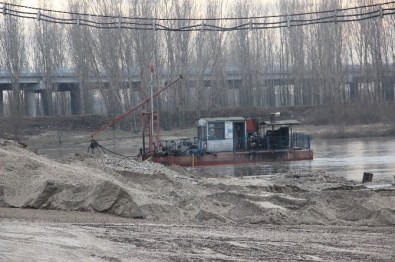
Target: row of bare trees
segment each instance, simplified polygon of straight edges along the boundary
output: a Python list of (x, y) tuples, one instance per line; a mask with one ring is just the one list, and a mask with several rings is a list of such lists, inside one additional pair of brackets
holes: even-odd
[[(68, 93), (55, 92), (52, 82), (57, 68), (73, 68), (79, 82), (82, 114), (95, 113), (95, 102), (101, 99), (108, 115), (113, 116), (125, 111), (149, 93), (151, 85), (159, 86), (160, 75), (166, 74), (169, 80), (183, 74), (184, 80), (175, 88), (169, 89), (156, 103), (168, 125), (172, 124), (169, 116), (175, 114), (179, 125), (183, 125), (186, 111), (196, 112), (196, 118), (213, 110), (238, 106), (243, 107), (257, 107), (357, 103), (394, 101), (395, 15), (347, 23), (334, 23), (266, 30), (214, 31), (197, 31), (179, 32), (152, 30), (100, 29), (85, 26), (56, 24), (40, 21), (34, 21), (3, 15), (0, 19), (0, 67), (5, 69), (12, 80), (12, 91), (8, 95), (11, 115), (21, 115), (23, 111), (23, 93), (20, 89), (19, 76), (24, 68), (34, 68), (42, 71), (47, 91), (39, 98), (47, 100), (46, 114), (67, 114)], [(346, 1), (334, 0), (280, 0), (264, 5), (261, 1), (225, 0), (176, 0), (160, 1), (138, 0), (129, 1), (123, 0), (102, 1), (70, 0), (62, 7), (67, 11), (75, 13), (91, 13), (101, 15), (140, 17), (185, 18), (254, 17), (269, 13), (288, 14), (345, 8), (350, 6), (376, 4), (377, 0)], [(192, 19), (162, 20), (165, 25), (182, 27), (192, 25)], [(41, 0), (40, 9), (56, 9), (52, 2)], [(151, 63), (155, 68), (155, 74), (152, 80), (150, 69)], [(137, 75), (140, 80), (139, 84), (130, 84)], [(104, 16), (100, 18), (103, 23), (108, 19)], [(238, 76), (232, 80), (231, 73)], [(104, 71), (107, 79), (102, 79)], [(91, 81), (93, 75), (97, 80)]]

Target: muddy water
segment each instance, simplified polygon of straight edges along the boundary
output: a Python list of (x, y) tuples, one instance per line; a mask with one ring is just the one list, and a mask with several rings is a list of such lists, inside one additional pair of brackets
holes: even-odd
[[(196, 174), (208, 173), (210, 174), (215, 173), (238, 176), (259, 175), (274, 175), (280, 173), (285, 173), (291, 171), (322, 171), (328, 174), (342, 176), (355, 181), (361, 181), (364, 172), (369, 172), (374, 174), (374, 180), (380, 179), (385, 180), (394, 180), (395, 172), (395, 137), (388, 137), (386, 138), (368, 138), (346, 139), (319, 139), (313, 140), (312, 145), (314, 152), (314, 160), (310, 161), (280, 162), (230, 166), (205, 167), (193, 168)], [(84, 144), (72, 145), (63, 145), (56, 147), (48, 147), (40, 149), (39, 152), (44, 154), (50, 158), (60, 158), (75, 153), (82, 153), (87, 152), (88, 142)], [(140, 148), (139, 141), (117, 140), (116, 142), (108, 141), (102, 142), (103, 146), (108, 149), (119, 154), (131, 156), (137, 154)]]
[(315, 142), (316, 146), (315, 149), (316, 157), (311, 164), (312, 168), (324, 170), (328, 173), (344, 176), (347, 178), (360, 181), (364, 172), (368, 172), (373, 173), (375, 178), (390, 179), (394, 179), (395, 173), (395, 137), (389, 137), (387, 138), (375, 138), (353, 139), (338, 139), (318, 141)]
[(355, 181), (361, 181), (364, 172), (374, 173), (373, 180), (394, 180), (395, 172), (395, 137), (388, 138), (371, 138), (349, 139), (333, 139), (327, 140), (319, 139), (313, 141), (312, 145), (314, 152), (314, 160), (308, 161), (282, 162), (253, 164), (232, 166), (226, 166), (195, 168), (196, 174), (207, 173), (218, 173), (238, 176), (259, 175), (274, 175), (280, 173), (285, 173), (291, 171), (323, 171), (328, 174), (342, 176)]

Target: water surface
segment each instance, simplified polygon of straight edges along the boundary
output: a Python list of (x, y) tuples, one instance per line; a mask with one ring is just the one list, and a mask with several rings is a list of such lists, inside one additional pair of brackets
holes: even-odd
[[(361, 181), (364, 172), (369, 172), (374, 174), (374, 180), (382, 179), (385, 180), (394, 180), (395, 172), (395, 137), (386, 137), (382, 138), (363, 138), (341, 139), (323, 139), (319, 138), (312, 140), (312, 147), (314, 151), (314, 159), (305, 161), (281, 162), (269, 162), (256, 164), (238, 165), (231, 165), (208, 167), (195, 167), (193, 171), (198, 175), (202, 173), (233, 175), (237, 176), (260, 175), (272, 175), (294, 171), (322, 171), (328, 174), (342, 176), (348, 179), (357, 181)], [(62, 145), (55, 147), (48, 147), (40, 149), (39, 152), (45, 154), (50, 158), (61, 158), (73, 153), (80, 153), (87, 152), (88, 142), (87, 143), (72, 145)], [(118, 140), (116, 141), (105, 141), (101, 142), (105, 148), (117, 153), (130, 156), (138, 153), (140, 146), (138, 142), (131, 142), (127, 140)]]
[(229, 166), (201, 167), (195, 167), (196, 174), (203, 173), (213, 173), (239, 176), (258, 175), (274, 175), (280, 173), (285, 173), (291, 171), (322, 171), (328, 174), (342, 176), (348, 179), (357, 181), (361, 181), (364, 172), (369, 172), (374, 174), (374, 180), (393, 180), (395, 175), (395, 137), (388, 137), (384, 138), (364, 138), (342, 139), (317, 139), (313, 141), (312, 146), (314, 153), (314, 159), (305, 161), (281, 162), (275, 162)]

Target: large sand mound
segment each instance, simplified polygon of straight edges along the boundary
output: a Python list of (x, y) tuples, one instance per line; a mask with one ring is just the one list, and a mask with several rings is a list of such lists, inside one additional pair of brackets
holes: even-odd
[(285, 224), (382, 225), (395, 225), (395, 190), (391, 189), (374, 191), (348, 181), (318, 173), (298, 174), (287, 174), (266, 179), (259, 177), (236, 178), (215, 176), (209, 177), (194, 177), (182, 169), (170, 169), (161, 165), (129, 159), (123, 159), (106, 156), (78, 155), (69, 158), (60, 163), (32, 153), (15, 142), (7, 140), (0, 140), (0, 206), (26, 208), (102, 212), (128, 217), (172, 222), (203, 221), (221, 223), (262, 223)]

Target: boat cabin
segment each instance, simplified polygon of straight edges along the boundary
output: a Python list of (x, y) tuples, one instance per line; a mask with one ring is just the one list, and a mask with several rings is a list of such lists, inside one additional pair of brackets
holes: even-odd
[(209, 152), (243, 151), (248, 150), (268, 150), (296, 148), (310, 148), (310, 137), (300, 132), (293, 132), (293, 126), (301, 124), (295, 120), (276, 120), (277, 114), (271, 114), (270, 120), (266, 121), (256, 120), (252, 118), (235, 117), (202, 118), (197, 121), (198, 136), (197, 140), (199, 148)]
[(198, 140), (200, 144), (199, 148), (203, 148), (209, 152), (234, 151), (238, 149), (247, 150), (247, 139), (246, 118), (240, 117), (219, 117), (217, 118), (202, 118), (197, 121)]

